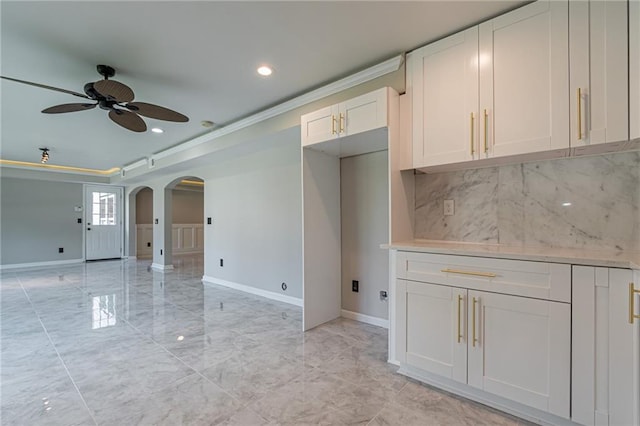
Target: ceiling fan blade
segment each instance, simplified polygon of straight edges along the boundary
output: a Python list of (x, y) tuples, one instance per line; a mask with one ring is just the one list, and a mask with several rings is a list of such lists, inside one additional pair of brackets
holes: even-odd
[(136, 114), (132, 112), (123, 110), (111, 110), (108, 115), (110, 119), (119, 125), (129, 130), (136, 132), (145, 132), (147, 128), (146, 124), (142, 118)]
[(93, 86), (96, 91), (102, 95), (106, 97), (110, 97), (115, 100), (119, 102), (131, 102), (134, 98), (134, 94), (133, 90), (124, 84), (114, 80), (101, 80), (94, 83)]
[(190, 118), (180, 113), (157, 105), (141, 102), (133, 102), (125, 105), (125, 107), (143, 116), (166, 121), (179, 122), (188, 122)]
[(87, 99), (91, 99), (89, 96), (76, 92), (68, 90), (42, 84), (12, 78), (3, 76), (0, 76), (0, 78), (20, 83), (29, 85), (46, 89), (60, 92)]
[(42, 113), (52, 114), (73, 112), (87, 110), (95, 108), (98, 104), (78, 103), (71, 103), (69, 104), (63, 104), (50, 107), (43, 110), (42, 109)]

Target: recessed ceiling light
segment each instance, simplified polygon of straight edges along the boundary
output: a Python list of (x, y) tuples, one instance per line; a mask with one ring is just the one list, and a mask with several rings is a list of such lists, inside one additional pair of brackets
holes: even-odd
[(215, 123), (209, 120), (205, 120), (201, 121), (201, 126), (205, 127), (206, 128), (210, 128), (214, 126), (215, 124)]
[(268, 66), (260, 66), (257, 70), (258, 73), (263, 76), (269, 76), (272, 74), (273, 70)]
[(572, 205), (572, 203), (570, 202), (564, 202), (563, 201), (562, 206), (567, 207)]
[(151, 131), (155, 133), (159, 134), (163, 133), (163, 130), (160, 128), (152, 128)]

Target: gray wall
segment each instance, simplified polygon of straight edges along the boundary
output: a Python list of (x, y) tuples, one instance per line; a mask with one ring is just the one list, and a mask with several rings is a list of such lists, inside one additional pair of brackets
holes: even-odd
[[(374, 153), (345, 158), (341, 159), (341, 219), (342, 285), (342, 309), (384, 319), (388, 319), (388, 302), (380, 300), (379, 293), (382, 290), (388, 291), (389, 269), (388, 251), (380, 249), (380, 244), (388, 243), (389, 227), (388, 162), (387, 150)], [(359, 293), (352, 292), (351, 282), (355, 279), (359, 281)]]
[[(298, 127), (281, 133), (276, 141), (256, 143), (247, 153), (198, 171), (197, 175), (205, 179), (205, 217), (212, 217), (213, 225), (205, 225), (205, 275), (297, 298), (302, 298), (302, 280), (301, 165), (300, 131)], [(288, 287), (286, 291), (281, 290), (281, 282), (286, 282)], [(219, 258), (224, 259), (224, 267), (219, 266)]]
[[(199, 224), (203, 223), (204, 200), (204, 195), (203, 191), (193, 190), (182, 190), (174, 189), (172, 193), (172, 222), (176, 224)], [(149, 188), (145, 188), (136, 193), (136, 224), (153, 224), (153, 191)]]
[(172, 222), (176, 224), (202, 224), (204, 221), (204, 195), (203, 191), (193, 190), (182, 190), (174, 189), (172, 195)]
[(136, 219), (135, 224), (153, 224), (153, 191), (149, 188), (142, 188), (136, 195)]
[[(83, 206), (83, 185), (79, 183), (71, 183), (11, 178), (4, 178), (0, 179), (1, 191), (0, 195), (1, 223), (1, 257), (0, 264), (4, 265), (26, 263), (78, 259), (83, 258), (82, 247), (83, 225), (77, 223), (77, 218), (82, 218), (82, 212), (74, 212), (74, 206)], [(64, 247), (64, 253), (58, 253), (58, 247)]]
[[(640, 152), (630, 152), (596, 156), (544, 161), (480, 169), (422, 175), (416, 176), (415, 238), (476, 242), (497, 243), (514, 246), (556, 247), (596, 249), (640, 250)], [(453, 199), (455, 203), (455, 216), (443, 216), (443, 203), (444, 199)]]

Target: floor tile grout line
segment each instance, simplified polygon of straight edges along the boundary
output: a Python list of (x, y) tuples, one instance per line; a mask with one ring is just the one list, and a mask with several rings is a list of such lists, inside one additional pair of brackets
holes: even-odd
[(72, 383), (78, 394), (82, 402), (90, 416), (96, 426), (98, 426), (98, 423), (95, 418), (92, 411), (89, 407), (81, 392), (67, 367), (50, 335), (47, 330), (31, 299), (23, 285), (19, 277), (18, 276), (18, 280), (23, 291), (42, 327), (45, 333), (64, 369)]
[[(192, 370), (198, 375), (204, 379), (208, 382), (214, 385), (220, 389), (226, 394), (234, 400), (238, 401), (243, 408), (245, 406), (238, 398), (228, 392), (228, 391), (205, 376), (197, 369), (188, 364), (182, 359), (173, 353), (163, 345), (151, 336), (147, 335), (135, 326), (128, 321), (127, 319), (122, 320), (139, 333), (148, 338), (154, 343), (161, 348), (170, 355), (187, 367)], [(184, 377), (192, 375), (192, 374), (189, 375)], [(183, 378), (178, 380), (185, 379)]]

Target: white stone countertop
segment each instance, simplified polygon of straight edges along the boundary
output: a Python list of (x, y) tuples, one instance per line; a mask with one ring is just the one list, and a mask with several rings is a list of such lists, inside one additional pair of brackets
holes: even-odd
[(381, 248), (405, 251), (485, 257), (508, 259), (536, 261), (605, 267), (636, 269), (640, 270), (640, 252), (634, 251), (591, 250), (564, 248), (524, 247), (508, 246), (497, 244), (488, 244), (461, 242), (427, 240), (415, 240), (382, 245)]

